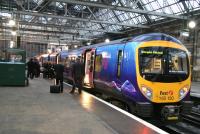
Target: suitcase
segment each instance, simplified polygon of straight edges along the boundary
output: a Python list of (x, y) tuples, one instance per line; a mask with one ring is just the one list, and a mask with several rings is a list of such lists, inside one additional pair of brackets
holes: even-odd
[(61, 93), (61, 90), (60, 85), (51, 85), (50, 88), (50, 93)]

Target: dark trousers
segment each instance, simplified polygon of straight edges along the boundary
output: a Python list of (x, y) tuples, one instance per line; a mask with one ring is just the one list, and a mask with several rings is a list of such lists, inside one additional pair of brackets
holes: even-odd
[(76, 87), (78, 88), (78, 92), (81, 93), (82, 87), (82, 79), (80, 78), (76, 78), (73, 80), (73, 84), (72, 91), (70, 92), (74, 92)]
[(61, 78), (56, 78), (56, 85), (59, 85), (60, 83), (61, 92), (63, 92), (63, 79)]
[(30, 77), (32, 80), (34, 78), (34, 74), (33, 70), (28, 70), (27, 75), (28, 79)]

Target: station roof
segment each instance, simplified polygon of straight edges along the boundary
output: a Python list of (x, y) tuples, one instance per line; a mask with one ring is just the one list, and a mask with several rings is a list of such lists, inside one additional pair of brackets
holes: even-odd
[(17, 23), (18, 34), (23, 37), (23, 40), (35, 41), (44, 42), (65, 42), (69, 42), (90, 41), (96, 38), (101, 37), (107, 33), (115, 35), (127, 33), (126, 32), (131, 29), (149, 29), (159, 21), (162, 20), (168, 21), (175, 20), (188, 20), (194, 15), (193, 12), (198, 12), (200, 9), (200, 0), (1, 0), (0, 7), (0, 22), (1, 36), (8, 38), (12, 38), (9, 31), (14, 28), (8, 26), (7, 23), (9, 19), (14, 19)]

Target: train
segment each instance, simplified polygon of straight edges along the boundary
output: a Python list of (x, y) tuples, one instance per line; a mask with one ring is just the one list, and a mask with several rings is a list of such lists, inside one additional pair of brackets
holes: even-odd
[(142, 117), (158, 117), (164, 120), (178, 120), (181, 118), (181, 114), (186, 114), (190, 113), (193, 103), (190, 99), (191, 80), (190, 57), (189, 51), (186, 48), (179, 40), (169, 35), (162, 33), (149, 33), (132, 37), (109, 42), (110, 43), (101, 43), (83, 47), (67, 51), (61, 51), (57, 56), (57, 61), (65, 66), (64, 77), (68, 83), (72, 80), (71, 73), (71, 67), (74, 62), (76, 62), (75, 58), (81, 58), (84, 63), (85, 69), (85, 74), (83, 77), (83, 87), (89, 90), (94, 90), (103, 94), (106, 94), (127, 104), (130, 111)]

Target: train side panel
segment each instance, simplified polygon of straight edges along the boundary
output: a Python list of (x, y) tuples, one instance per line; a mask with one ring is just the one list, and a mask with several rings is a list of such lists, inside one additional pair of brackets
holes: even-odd
[(119, 91), (113, 88), (113, 81), (116, 81), (117, 77), (117, 65), (118, 55), (118, 51), (121, 50), (123, 51), (124, 44), (120, 44), (116, 45), (112, 45), (108, 46), (97, 47), (96, 52), (95, 64), (94, 77), (94, 84), (95, 88), (102, 90), (103, 90), (108, 93), (108, 92), (114, 94), (118, 93)]
[(95, 66), (94, 75), (94, 82), (95, 88), (102, 90), (104, 90), (104, 92), (112, 94), (112, 95), (128, 99), (134, 102), (139, 101), (144, 102), (148, 101), (141, 93), (138, 87), (137, 82), (136, 70), (135, 59), (135, 53), (136, 47), (140, 44), (138, 43), (128, 42), (130, 43), (118, 45), (120, 44), (100, 47), (99, 46), (96, 50)]
[(135, 55), (136, 47), (141, 44), (140, 43), (134, 42), (129, 42), (125, 45), (123, 59), (123, 63), (121, 75), (120, 80), (121, 84), (120, 85), (122, 92), (123, 95), (134, 102), (141, 102), (148, 101), (148, 100), (144, 98), (144, 97), (141, 93), (138, 87), (137, 81), (136, 66)]

